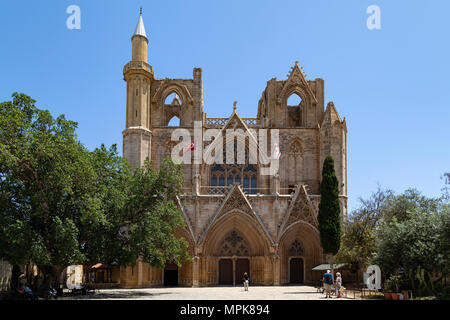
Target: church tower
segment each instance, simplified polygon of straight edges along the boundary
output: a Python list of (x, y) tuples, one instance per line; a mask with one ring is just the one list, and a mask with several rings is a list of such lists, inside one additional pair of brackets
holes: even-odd
[(147, 157), (151, 158), (151, 147), (152, 133), (150, 129), (151, 123), (150, 115), (151, 101), (150, 95), (152, 83), (154, 79), (153, 69), (147, 62), (148, 39), (146, 33), (142, 17), (142, 8), (134, 34), (131, 39), (132, 45), (132, 56), (131, 61), (126, 64), (123, 69), (124, 79), (127, 83), (126, 122), (126, 128), (123, 132), (123, 154), (130, 164), (133, 169), (142, 166)]

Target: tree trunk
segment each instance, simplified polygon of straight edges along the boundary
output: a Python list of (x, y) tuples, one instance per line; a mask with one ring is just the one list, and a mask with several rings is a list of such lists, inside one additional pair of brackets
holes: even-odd
[(335, 283), (334, 266), (334, 256), (333, 254), (329, 254), (329, 259), (330, 263), (331, 271), (332, 276), (333, 284)]
[(19, 277), (21, 274), (21, 270), (19, 265), (14, 265), (12, 269), (12, 272), (10, 282), (10, 290), (14, 292), (17, 290), (19, 281)]

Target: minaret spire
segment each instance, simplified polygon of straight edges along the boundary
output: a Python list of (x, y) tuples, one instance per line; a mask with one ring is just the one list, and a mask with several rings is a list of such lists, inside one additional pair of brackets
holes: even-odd
[(142, 16), (142, 6), (140, 9), (140, 14), (138, 22), (133, 36), (138, 35), (142, 36), (146, 38), (148, 38), (147, 37), (143, 21)]

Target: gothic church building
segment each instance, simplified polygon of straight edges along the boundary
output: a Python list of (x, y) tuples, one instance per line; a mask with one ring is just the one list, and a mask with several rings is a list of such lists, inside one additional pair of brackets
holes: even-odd
[[(132, 58), (124, 67), (123, 72), (127, 87), (126, 116), (126, 127), (123, 133), (123, 153), (133, 168), (140, 167), (148, 156), (156, 170), (163, 159), (171, 156), (171, 150), (175, 142), (171, 140), (171, 132), (178, 127), (168, 126), (171, 120), (179, 118), (179, 127), (194, 131), (194, 121), (201, 121), (203, 131), (212, 128), (221, 130), (240, 128), (245, 131), (256, 129), (279, 130), (279, 148), (281, 152), (278, 175), (260, 175), (260, 165), (250, 164), (185, 164), (183, 194), (177, 201), (187, 225), (185, 229), (177, 231), (176, 237), (184, 237), (188, 242), (192, 261), (183, 263), (181, 267), (168, 263), (165, 269), (153, 268), (139, 261), (134, 267), (121, 267), (118, 276), (121, 287), (144, 287), (168, 285), (193, 286), (232, 285), (241, 283), (243, 271), (249, 272), (252, 285), (280, 285), (294, 283), (310, 283), (318, 279), (311, 270), (315, 266), (325, 262), (320, 243), (317, 218), (320, 197), (319, 186), (323, 161), (328, 154), (334, 158), (336, 172), (339, 182), (342, 220), (347, 216), (347, 159), (346, 122), (340, 118), (332, 101), (325, 106), (324, 95), (324, 83), (323, 79), (307, 80), (297, 62), (285, 80), (270, 79), (259, 100), (256, 118), (241, 118), (235, 106), (229, 118), (209, 118), (203, 109), (202, 69), (194, 67), (192, 79), (159, 79), (155, 77), (152, 66), (148, 64), (147, 50), (149, 42), (141, 15), (132, 39)], [(299, 103), (290, 106), (291, 96), (297, 96)]]

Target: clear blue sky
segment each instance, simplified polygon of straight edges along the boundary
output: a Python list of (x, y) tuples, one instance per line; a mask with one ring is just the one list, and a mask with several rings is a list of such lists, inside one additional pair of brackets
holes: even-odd
[[(143, 5), (143, 16), (149, 40), (149, 60), (158, 78), (192, 78), (192, 68), (203, 68), (204, 110), (211, 117), (228, 117), (232, 111), (232, 102), (237, 99), (239, 115), (255, 118), (258, 101), (267, 81), (274, 77), (283, 80), (297, 59), (310, 80), (319, 77), (325, 79), (325, 99), (334, 102), (342, 118), (346, 116), (348, 129), (348, 176), (349, 208), (355, 208), (359, 196), (367, 197), (380, 184), (400, 192), (409, 187), (416, 187), (428, 196), (439, 196), (443, 185), (440, 175), (450, 169), (449, 127), (450, 103), (450, 0), (418, 1), (345, 0), (291, 1), (211, 1), (124, 1), (74, 0), (42, 1), (2, 0), (0, 6), (0, 101), (9, 100), (13, 91), (26, 93), (38, 101), (38, 107), (49, 109), (54, 115), (62, 114), (79, 123), (78, 135), (88, 148), (117, 143), (121, 153), (125, 115), (126, 87), (121, 70), (131, 57), (131, 36), (137, 23), (139, 7)], [(368, 30), (366, 26), (366, 8), (374, 3), (381, 8), (381, 30)], [(66, 7), (76, 3), (81, 9), (81, 30), (66, 29)]]

